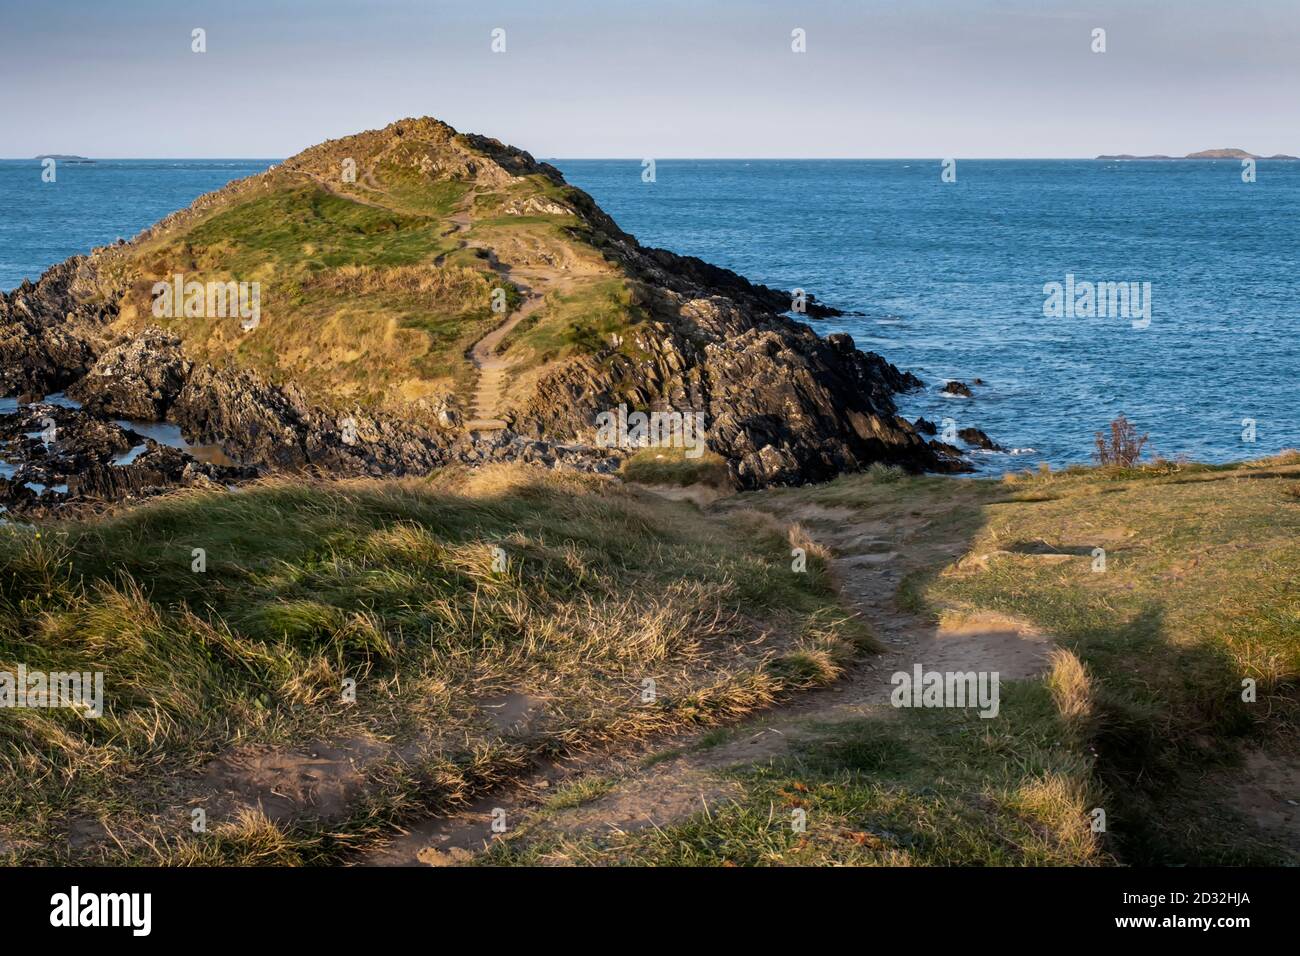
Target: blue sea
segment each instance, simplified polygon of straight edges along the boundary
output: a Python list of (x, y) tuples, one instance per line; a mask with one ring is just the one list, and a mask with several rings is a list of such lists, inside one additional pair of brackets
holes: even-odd
[[(981, 471), (1087, 462), (1094, 432), (1122, 412), (1148, 434), (1153, 452), (1211, 462), (1257, 457), (1300, 444), (1300, 163), (1260, 161), (1255, 183), (1244, 183), (1237, 161), (1149, 162), (958, 160), (955, 182), (942, 182), (938, 160), (724, 161), (659, 160), (652, 183), (643, 182), (641, 160), (551, 160), (642, 243), (694, 255), (775, 287), (801, 288), (854, 315), (813, 323), (821, 332), (848, 331), (862, 349), (874, 350), (928, 382), (926, 391), (900, 399), (904, 414), (981, 428), (1015, 454), (976, 454)], [(59, 166), (57, 184), (43, 184), (37, 162), (0, 161), (0, 288), (8, 289), (66, 257), (138, 231), (204, 192), (268, 167), (272, 160), (134, 161)], [(1045, 284), (1065, 281), (1150, 283), (1150, 323), (1114, 317), (1044, 316)], [(943, 397), (938, 388), (948, 379), (983, 380), (970, 399)], [(1242, 439), (1252, 419), (1254, 442)]]

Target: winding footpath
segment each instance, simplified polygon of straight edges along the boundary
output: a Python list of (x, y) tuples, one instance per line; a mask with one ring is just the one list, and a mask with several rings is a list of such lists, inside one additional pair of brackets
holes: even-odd
[(504, 393), (508, 360), (498, 352), (499, 345), (521, 322), (540, 308), (543, 303), (543, 297), (516, 283), (525, 300), (505, 321), (476, 342), (467, 353), (480, 372), (471, 404), (472, 419), (466, 421), (466, 431), (483, 431), (504, 429), (508, 424), (498, 417)]
[[(465, 431), (472, 434), (506, 429), (509, 423), (502, 418), (509, 366), (513, 363), (501, 353), (500, 348), (506, 337), (524, 321), (544, 306), (547, 292), (571, 289), (577, 280), (593, 278), (606, 274), (600, 268), (578, 263), (560, 269), (534, 269), (501, 262), (490, 248), (480, 245), (466, 236), (472, 225), (471, 211), (475, 196), (471, 193), (454, 213), (446, 219), (453, 227), (444, 237), (458, 236), (457, 247), (483, 249), (495, 274), (504, 280), (509, 280), (525, 299), (505, 320), (473, 344), (465, 355), (480, 372), (469, 405), (469, 415), (464, 424)], [(325, 177), (312, 173), (304, 174), (326, 191), (341, 198), (391, 212), (392, 207), (363, 195), (364, 192), (383, 192), (375, 178), (373, 164), (361, 172), (354, 190), (345, 190)], [(525, 285), (515, 277), (522, 273), (532, 285)], [(437, 266), (444, 259), (443, 255), (434, 261)]]
[[(958, 531), (936, 534), (933, 527), (949, 522), (953, 504), (918, 502), (910, 510), (830, 507), (807, 503), (788, 504), (771, 496), (745, 502), (724, 499), (705, 509), (708, 514), (749, 507), (765, 511), (784, 523), (798, 523), (833, 551), (832, 572), (847, 607), (860, 613), (880, 639), (882, 652), (862, 657), (831, 686), (797, 693), (733, 726), (724, 743), (698, 748), (707, 731), (689, 732), (604, 753), (594, 752), (543, 764), (525, 779), (490, 793), (458, 812), (421, 821), (360, 855), (357, 863), (374, 866), (457, 865), (471, 862), (499, 836), (491, 829), (495, 811), (505, 810), (513, 825), (528, 822), (534, 839), (605, 835), (672, 825), (743, 795), (725, 770), (763, 765), (785, 756), (832, 725), (869, 718), (887, 720), (896, 712), (890, 703), (892, 672), (910, 669), (916, 661), (937, 670), (998, 670), (1004, 679), (1027, 679), (1048, 668), (1053, 639), (1020, 620), (984, 612), (943, 624), (899, 606), (896, 592), (904, 577), (917, 570), (947, 565), (961, 557), (970, 546), (968, 536)], [(606, 793), (586, 803), (547, 812), (546, 799), (559, 787), (586, 778), (616, 781)], [(528, 733), (526, 720), (513, 732)]]

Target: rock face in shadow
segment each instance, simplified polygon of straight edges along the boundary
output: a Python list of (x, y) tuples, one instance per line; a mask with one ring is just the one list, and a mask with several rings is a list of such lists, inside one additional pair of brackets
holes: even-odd
[(27, 280), (11, 292), (0, 297), (0, 396), (14, 396), (34, 400), (62, 389), (85, 374), (93, 363), (102, 344), (103, 326), (114, 317), (116, 310), (112, 305), (95, 303), (93, 293), (95, 269), (86, 257), (78, 256), (52, 267), (34, 284)]
[(21, 405), (16, 411), (0, 415), (0, 505), (7, 512), (23, 516), (43, 516), (60, 510), (148, 496), (179, 487), (215, 487), (256, 477), (257, 469), (200, 462), (186, 451), (165, 445), (116, 422), (106, 420), (86, 410), (45, 402)]
[[(337, 154), (379, 150), (423, 136), (422, 173), (511, 188), (544, 178), (564, 199), (524, 195), (516, 212), (525, 215), (539, 202), (578, 216), (569, 238), (594, 248), (626, 281), (641, 319), (628, 327), (635, 349), (610, 348), (566, 358), (542, 369), (502, 412), (509, 429), (497, 435), (468, 434), (457, 426), (463, 409), (445, 406), (411, 417), (319, 404), (295, 382), (273, 382), (247, 367), (211, 364), (191, 357), (179, 336), (155, 329), (127, 331), (113, 324), (132, 279), (117, 246), (72, 259), (0, 299), (0, 394), (32, 401), (60, 389), (82, 404), (81, 417), (173, 422), (190, 442), (218, 445), (239, 466), (264, 472), (309, 469), (337, 475), (415, 475), (454, 462), (523, 460), (549, 467), (614, 472), (628, 450), (596, 447), (597, 416), (623, 405), (636, 410), (703, 413), (706, 447), (726, 460), (734, 483), (742, 489), (823, 480), (882, 461), (917, 472), (968, 470), (953, 448), (924, 438), (896, 412), (893, 396), (924, 384), (873, 353), (862, 353), (847, 334), (821, 335), (791, 316), (793, 297), (703, 261), (641, 246), (583, 193), (567, 186), (558, 170), (512, 147), (423, 118), (315, 147), (283, 163), (287, 175), (308, 174)], [(171, 449), (149, 451), (136, 479), (92, 456), (74, 487), (89, 495), (132, 494), (154, 481), (185, 483)], [(221, 207), (233, 196), (272, 189), (279, 180), (255, 177), (206, 196), (137, 237), (138, 243)], [(837, 315), (838, 311), (807, 295), (801, 305), (809, 319)]]
[(732, 301), (718, 297), (677, 301), (677, 293), (661, 292), (689, 322), (669, 320), (647, 323), (635, 343), (648, 358), (639, 363), (613, 351), (568, 364), (539, 382), (533, 398), (511, 416), (516, 429), (536, 436), (561, 434), (593, 440), (592, 408), (611, 410), (622, 404), (638, 409), (704, 411), (708, 449), (727, 460), (734, 482), (742, 489), (825, 480), (877, 461), (900, 465), (912, 471), (959, 471), (968, 467), (961, 459), (928, 444), (896, 411), (891, 395), (922, 384), (875, 354), (857, 351), (850, 336), (839, 334), (822, 339), (808, 326), (771, 315), (758, 323)]

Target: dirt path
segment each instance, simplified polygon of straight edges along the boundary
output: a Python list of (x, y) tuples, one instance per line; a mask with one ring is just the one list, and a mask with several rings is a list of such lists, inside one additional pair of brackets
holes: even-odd
[[(554, 268), (543, 268), (500, 261), (494, 249), (469, 239), (476, 193), (470, 192), (453, 213), (443, 220), (451, 225), (444, 238), (456, 237), (457, 247), (482, 249), (492, 270), (504, 279), (508, 279), (523, 295), (524, 301), (507, 318), (472, 345), (467, 354), (479, 372), (464, 429), (471, 432), (499, 430), (508, 426), (501, 416), (511, 361), (499, 352), (500, 345), (513, 330), (544, 306), (548, 294), (569, 292), (582, 281), (606, 274), (603, 269), (576, 260)], [(373, 164), (360, 172), (354, 191), (346, 191), (325, 177), (307, 172), (302, 174), (331, 194), (358, 203), (390, 211), (393, 207), (359, 194), (363, 191), (382, 193), (382, 186), (375, 180)], [(439, 267), (446, 258), (445, 252), (433, 262)]]
[[(469, 861), (493, 839), (493, 812), (510, 829), (527, 820), (532, 836), (610, 833), (671, 824), (738, 795), (738, 785), (722, 778), (717, 771), (736, 766), (764, 763), (785, 754), (792, 744), (814, 733), (814, 727), (869, 716), (887, 719), (897, 713), (889, 704), (891, 674), (920, 663), (928, 670), (997, 670), (1003, 680), (1032, 677), (1045, 669), (1053, 645), (1048, 638), (1020, 622), (987, 613), (942, 625), (899, 608), (894, 597), (901, 579), (914, 570), (950, 563), (966, 553), (964, 537), (937, 538), (926, 533), (941, 510), (900, 511), (883, 517), (868, 517), (854, 510), (805, 504), (787, 508), (771, 507), (771, 499), (762, 505), (782, 522), (799, 522), (817, 542), (833, 549), (832, 568), (847, 604), (860, 611), (879, 637), (885, 650), (858, 663), (836, 685), (802, 694), (733, 728), (720, 743), (699, 747), (703, 734), (684, 736), (620, 754), (592, 756), (570, 763), (544, 766), (512, 792), (494, 794), (453, 817), (427, 821), (364, 859), (370, 865), (453, 865)], [(593, 776), (616, 781), (603, 795), (563, 810), (536, 813), (556, 787)]]
[(505, 321), (475, 343), (468, 355), (480, 372), (471, 404), (472, 419), (466, 423), (466, 430), (489, 430), (505, 428), (507, 423), (498, 417), (504, 392), (507, 372), (510, 362), (497, 351), (502, 341), (522, 322), (542, 307), (545, 299), (528, 288), (515, 283), (526, 300)]
[[(526, 300), (503, 323), (493, 329), (471, 347), (468, 356), (480, 372), (470, 406), (471, 418), (464, 424), (467, 431), (499, 430), (507, 426), (498, 416), (506, 378), (507, 360), (497, 353), (497, 349), (506, 336), (522, 321), (542, 306), (544, 297), (516, 283)], [(319, 175), (306, 173), (307, 177), (332, 195), (375, 208), (390, 210), (386, 205), (353, 192), (343, 191), (334, 183)], [(453, 228), (445, 235), (450, 236), (466, 233), (473, 222), (469, 211), (473, 196), (448, 218)], [(376, 191), (379, 187), (374, 179), (372, 168), (366, 168), (358, 179), (357, 186)], [(491, 257), (492, 266), (499, 272), (509, 273), (511, 269), (502, 266)], [(473, 244), (461, 238), (457, 243), (462, 249)], [(445, 256), (440, 256), (434, 265), (440, 265)]]

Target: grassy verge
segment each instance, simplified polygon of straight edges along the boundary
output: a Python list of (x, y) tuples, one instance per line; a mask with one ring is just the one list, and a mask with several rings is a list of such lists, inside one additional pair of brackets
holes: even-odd
[[(598, 480), (501, 467), (427, 482), (264, 483), (236, 493), (178, 493), (93, 523), (0, 529), (0, 670), (103, 671), (106, 709), (98, 720), (70, 709), (13, 709), (0, 712), (0, 860), (7, 862), (293, 863), (333, 861), (402, 816), (454, 808), (547, 755), (737, 718), (790, 688), (835, 675), (808, 671), (806, 660), (843, 661), (863, 635), (837, 607), (825, 568), (815, 556), (808, 575), (790, 575), (782, 530), (738, 516), (724, 528), (702, 522), (692, 507), (638, 496)], [(203, 788), (204, 770), (235, 747), (306, 753), (338, 740), (364, 743), (361, 790), (340, 814), (324, 817), (309, 807), (275, 820)], [(483, 703), (512, 693), (540, 701), (544, 715), (525, 733), (498, 727)], [(207, 832), (192, 832), (194, 808), (208, 810)], [(355, 701), (343, 692), (355, 680)]]
[(698, 458), (688, 458), (682, 448), (647, 448), (626, 459), (621, 468), (622, 477), (627, 481), (648, 485), (686, 486), (697, 484), (703, 484), (721, 489), (732, 487), (725, 459), (706, 449)]
[[(739, 786), (742, 793), (676, 825), (605, 836), (533, 838), (527, 830), (513, 840), (496, 842), (482, 862), (494, 865), (649, 865), (682, 866), (854, 865), (1095, 865), (1110, 860), (1086, 825), (1086, 812), (1096, 798), (1089, 781), (1089, 761), (1072, 747), (1049, 691), (1039, 683), (1012, 684), (1003, 701), (1005, 721), (988, 722), (959, 711), (909, 711), (892, 718), (863, 718), (819, 726), (785, 758), (729, 771), (722, 778)], [(565, 791), (560, 808), (600, 795), (607, 788), (595, 785)]]
[[(964, 710), (905, 710), (815, 727), (778, 759), (719, 772), (738, 794), (672, 825), (612, 835), (574, 833), (542, 821), (496, 843), (484, 861), (491, 864), (824, 865), (914, 865), (1278, 864), (1297, 860), (1294, 839), (1252, 815), (1239, 797), (1258, 785), (1248, 755), (1267, 754), (1264, 766), (1295, 766), (1300, 670), (1300, 459), (1285, 456), (1236, 466), (1159, 465), (1127, 470), (1089, 470), (1014, 476), (1004, 481), (856, 476), (815, 488), (778, 490), (754, 497), (779, 505), (852, 509), (865, 517), (909, 512), (917, 517), (905, 545), (916, 550), (960, 539), (962, 555), (903, 578), (898, 604), (928, 617), (991, 611), (1027, 620), (1055, 638), (1053, 666), (1042, 679), (1004, 683), (999, 719), (985, 721)], [(1105, 811), (1105, 831), (1092, 831), (1096, 809)]]
[(1300, 672), (1300, 508), (1287, 493), (1300, 471), (1294, 455), (1237, 466), (1162, 465), (1127, 471), (1081, 471), (1023, 476), (1008, 483), (1012, 500), (986, 508), (985, 525), (971, 550), (984, 560), (908, 582), (911, 589), (929, 606), (1000, 610), (1031, 619), (1077, 655), (1097, 679), (1095, 746), (1112, 805), (1111, 831), (1124, 858), (1135, 863), (1277, 862), (1285, 853), (1247, 826), (1228, 793), (1232, 781), (1246, 782), (1240, 772), (1243, 746), (1293, 751), (1298, 715), (1296, 685)]

